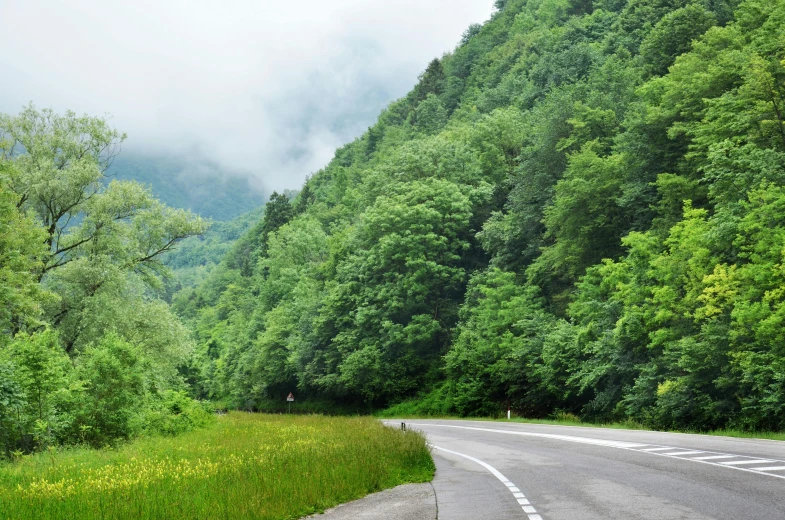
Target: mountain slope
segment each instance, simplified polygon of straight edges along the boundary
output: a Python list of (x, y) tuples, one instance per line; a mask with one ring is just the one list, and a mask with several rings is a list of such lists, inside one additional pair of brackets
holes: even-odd
[(199, 338), (200, 391), (244, 407), (260, 407), (296, 388), (306, 398), (379, 407), (413, 398), (409, 411), (493, 415), (509, 405), (520, 413), (542, 417), (561, 410), (597, 420), (632, 418), (654, 427), (703, 428), (785, 428), (784, 352), (780, 335), (783, 301), (780, 252), (785, 248), (785, 125), (780, 108), (785, 97), (785, 8), (780, 2), (673, 0), (512, 0), (496, 2), (497, 11), (485, 25), (470, 27), (455, 51), (431, 62), (410, 94), (390, 105), (362, 137), (336, 151), (335, 158), (307, 181), (295, 202), (269, 207), (248, 248), (229, 254), (223, 268), (195, 291), (185, 314)]
[(114, 160), (107, 173), (109, 177), (124, 180), (134, 180), (150, 187), (157, 198), (169, 206), (191, 210), (199, 215), (219, 221), (228, 221), (262, 205), (264, 201), (262, 190), (251, 183), (247, 174), (226, 171), (217, 165), (206, 160), (194, 161), (171, 156), (151, 156), (129, 153), (121, 153)]

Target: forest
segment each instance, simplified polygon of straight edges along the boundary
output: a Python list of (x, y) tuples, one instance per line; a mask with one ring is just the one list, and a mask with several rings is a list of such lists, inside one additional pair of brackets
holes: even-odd
[(716, 428), (785, 429), (784, 255), (785, 251), (785, 3), (757, 0), (499, 0), (489, 22), (469, 27), (454, 51), (430, 62), (410, 94), (390, 104), (363, 136), (337, 150), (332, 161), (309, 178), (295, 199), (273, 194), (263, 219), (238, 241), (201, 285), (175, 294), (172, 306), (195, 333), (196, 349), (188, 371), (196, 394), (247, 409), (261, 409), (293, 392), (305, 399), (369, 411), (400, 404), (421, 414), (497, 415), (509, 405), (516, 414), (536, 418), (567, 412), (594, 421), (632, 420), (651, 427), (702, 430)]
[(19, 114), (0, 118), (0, 452), (10, 454), (65, 443), (104, 444), (146, 433), (178, 433), (210, 421), (210, 402), (237, 409), (263, 410), (282, 405), (288, 392), (324, 411), (406, 410), (423, 415), (497, 416), (509, 406), (516, 415), (534, 418), (566, 413), (597, 422), (630, 420), (657, 429), (785, 430), (785, 2), (766, 0), (497, 0), (490, 20), (468, 28), (454, 50), (430, 62), (409, 94), (390, 104), (364, 134), (342, 148), (296, 192), (273, 193), (265, 207), (207, 232), (208, 222), (191, 211), (165, 206), (141, 183), (106, 176), (125, 136), (102, 119), (27, 107)]

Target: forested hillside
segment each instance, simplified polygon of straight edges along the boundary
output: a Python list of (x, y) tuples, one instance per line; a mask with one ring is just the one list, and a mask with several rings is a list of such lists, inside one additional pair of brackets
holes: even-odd
[(214, 221), (208, 230), (201, 235), (188, 237), (179, 242), (175, 249), (162, 255), (162, 261), (171, 271), (170, 276), (166, 279), (164, 295), (168, 301), (175, 293), (193, 288), (202, 283), (213, 269), (220, 264), (222, 260), (240, 238), (255, 224), (261, 219), (264, 213), (264, 207), (260, 206), (255, 209), (243, 214), (228, 222)]
[(107, 171), (107, 179), (128, 180), (138, 182), (150, 188), (155, 196), (168, 206), (190, 210), (203, 217), (219, 221), (229, 221), (263, 205), (264, 197), (260, 187), (253, 185), (247, 172), (229, 171), (206, 159), (188, 159), (175, 156), (151, 155), (125, 152), (115, 157)]
[(252, 408), (294, 390), (304, 398), (382, 407), (413, 399), (421, 413), (494, 414), (509, 405), (519, 414), (543, 417), (560, 410), (596, 420), (633, 419), (661, 428), (785, 428), (785, 301), (783, 259), (785, 252), (785, 3), (766, 0), (498, 0), (491, 21), (469, 28), (454, 51), (432, 61), (408, 96), (391, 104), (362, 137), (340, 149), (327, 167), (311, 176), (294, 202), (276, 196), (267, 206), (265, 218), (243, 238), (201, 287), (175, 303), (197, 334), (196, 377), (200, 393)]

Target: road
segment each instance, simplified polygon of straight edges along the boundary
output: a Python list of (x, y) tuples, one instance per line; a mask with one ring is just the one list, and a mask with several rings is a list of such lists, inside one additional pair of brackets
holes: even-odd
[[(656, 432), (498, 422), (438, 420), (405, 420), (407, 427), (424, 431), (432, 448), (437, 471), (434, 483), (439, 520), (582, 520), (687, 519), (785, 520), (785, 442)], [(398, 427), (403, 420), (385, 422)]]

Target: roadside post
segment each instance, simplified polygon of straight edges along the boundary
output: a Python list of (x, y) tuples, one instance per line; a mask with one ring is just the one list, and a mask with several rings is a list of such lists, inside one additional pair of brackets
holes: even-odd
[(290, 392), (287, 397), (288, 407), (288, 412), (290, 415), (291, 411), (291, 403), (295, 400), (292, 392)]
[(511, 417), (511, 413), (510, 406), (508, 406), (507, 414), (507, 418), (509, 421)]

